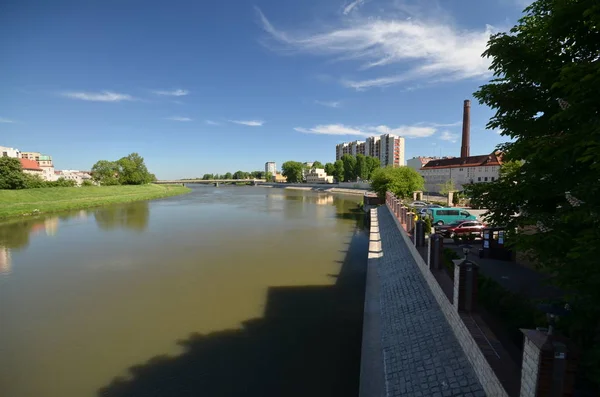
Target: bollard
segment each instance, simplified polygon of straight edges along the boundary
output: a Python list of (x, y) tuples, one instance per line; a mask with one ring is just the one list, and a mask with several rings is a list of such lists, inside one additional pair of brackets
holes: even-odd
[(406, 221), (407, 229), (406, 229), (408, 233), (412, 233), (413, 232), (414, 224), (414, 220), (413, 213), (411, 212), (407, 212), (406, 215)]
[(402, 206), (401, 210), (401, 214), (400, 219), (401, 224), (406, 224), (406, 207)]
[(425, 245), (425, 222), (421, 220), (418, 220), (415, 225), (414, 242), (416, 247), (424, 247)]
[(431, 259), (428, 263), (430, 271), (435, 271), (441, 269), (443, 264), (442, 260), (443, 256), (443, 237), (438, 234), (430, 234), (429, 243), (429, 252), (428, 257)]
[(454, 297), (453, 301), (455, 309), (459, 312), (476, 312), (477, 285), (478, 265), (466, 259), (463, 260), (454, 266)]

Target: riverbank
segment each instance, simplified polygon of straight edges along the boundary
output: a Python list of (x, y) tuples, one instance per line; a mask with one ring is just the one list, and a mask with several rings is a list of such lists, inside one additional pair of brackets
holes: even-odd
[(331, 193), (346, 194), (350, 194), (363, 196), (365, 192), (371, 191), (369, 189), (353, 188), (345, 188), (335, 187), (338, 185), (318, 184), (291, 184), (269, 183), (261, 183), (256, 186), (268, 188), (280, 188), (290, 190), (297, 190), (310, 191)]
[(110, 204), (156, 199), (188, 193), (190, 189), (184, 186), (176, 185), (159, 185), (149, 184), (134, 186), (107, 186), (75, 187), (69, 188), (65, 187), (34, 189), (12, 190), (0, 190), (0, 220), (24, 216), (70, 210), (75, 210)]

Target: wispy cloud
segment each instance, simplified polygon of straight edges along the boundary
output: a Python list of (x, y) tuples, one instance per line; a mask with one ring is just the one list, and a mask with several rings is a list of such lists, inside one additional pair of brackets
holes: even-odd
[(456, 143), (458, 139), (459, 135), (454, 133), (450, 133), (449, 131), (442, 131), (441, 135), (440, 135), (439, 139), (446, 141), (448, 141), (452, 143)]
[(229, 120), (230, 122), (242, 125), (249, 126), (262, 126), (264, 123), (264, 121), (260, 120)]
[(15, 123), (15, 121), (13, 120), (8, 119), (1, 117), (0, 118), (0, 123)]
[(189, 94), (189, 90), (177, 89), (172, 91), (158, 90), (152, 91), (153, 93), (157, 95), (168, 96), (174, 96), (176, 97), (185, 96)]
[(440, 128), (443, 127), (452, 127), (461, 126), (462, 124), (461, 120), (456, 122), (450, 123), (422, 123), (420, 124), (425, 124), (431, 126)]
[[(360, 90), (376, 87), (383, 87), (406, 82), (413, 84), (419, 80), (453, 81), (472, 78), (483, 78), (491, 75), (489, 70), (490, 60), (481, 56), (485, 49), (488, 39), (495, 29), (488, 25), (478, 30), (462, 30), (441, 18), (439, 20), (419, 14), (406, 18), (388, 16), (364, 18), (353, 18), (351, 22), (342, 20), (338, 25), (319, 32), (303, 32), (292, 34), (275, 27), (257, 7), (260, 23), (271, 39), (270, 48), (275, 49), (279, 48), (329, 57), (338, 62), (343, 61), (356, 63), (360, 72), (370, 71), (371, 75), (368, 79), (347, 79), (340, 80), (344, 86)], [(385, 65), (395, 65), (400, 72), (390, 75), (371, 76)]]
[(205, 122), (206, 124), (216, 126), (222, 124), (220, 123), (215, 121), (209, 120), (205, 120)]
[(117, 93), (109, 91), (103, 91), (98, 93), (90, 92), (66, 92), (61, 95), (69, 98), (87, 101), (106, 102), (110, 102), (133, 101), (137, 99), (132, 96), (128, 94)]
[(333, 108), (340, 108), (341, 106), (341, 102), (339, 101), (323, 101), (315, 100), (314, 103), (323, 106)]
[(422, 138), (431, 136), (436, 132), (436, 128), (429, 126), (420, 126), (416, 125), (410, 126), (401, 126), (393, 128), (385, 125), (371, 126), (348, 126), (341, 124), (329, 124), (325, 125), (318, 125), (311, 128), (298, 127), (294, 128), (295, 131), (303, 133), (327, 135), (342, 135), (368, 137), (369, 136), (385, 134), (392, 134), (410, 138)]
[(167, 120), (183, 122), (187, 122), (192, 121), (192, 119), (187, 117), (175, 116), (171, 116), (173, 117), (168, 117)]
[(344, 15), (348, 15), (354, 9), (358, 7), (363, 4), (365, 0), (357, 0), (353, 1), (344, 7), (343, 12)]

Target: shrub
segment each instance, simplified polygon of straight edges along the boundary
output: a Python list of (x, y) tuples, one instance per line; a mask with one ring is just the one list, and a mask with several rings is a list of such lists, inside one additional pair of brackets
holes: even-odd
[(92, 182), (89, 180), (84, 180), (81, 185), (81, 186), (86, 187), (94, 186), (93, 182)]

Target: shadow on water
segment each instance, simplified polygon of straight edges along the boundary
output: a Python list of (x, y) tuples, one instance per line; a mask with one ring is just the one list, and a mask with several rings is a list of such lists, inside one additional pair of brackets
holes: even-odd
[(149, 204), (146, 200), (122, 205), (116, 205), (97, 208), (93, 213), (98, 227), (103, 230), (112, 230), (122, 228), (140, 232), (144, 231), (147, 227), (150, 214)]
[(280, 286), (268, 288), (266, 305), (263, 317), (245, 321), (239, 329), (226, 330), (203, 335), (195, 333), (177, 343), (185, 351), (176, 357), (157, 356), (142, 364), (131, 367), (127, 378), (117, 378), (97, 392), (103, 397), (273, 396), (352, 396), (358, 394), (363, 308), (368, 240), (365, 232), (357, 231), (352, 238), (338, 275), (329, 275), (336, 278), (336, 284), (325, 286)]

